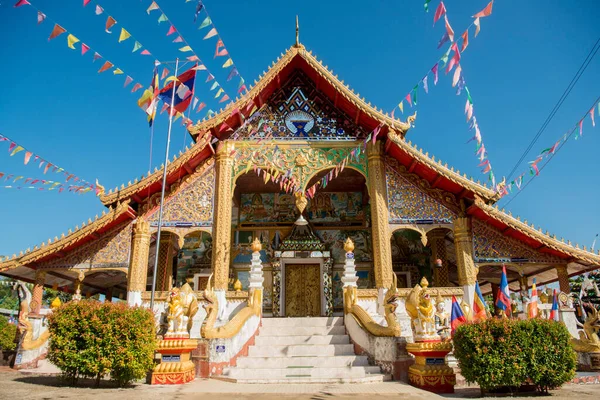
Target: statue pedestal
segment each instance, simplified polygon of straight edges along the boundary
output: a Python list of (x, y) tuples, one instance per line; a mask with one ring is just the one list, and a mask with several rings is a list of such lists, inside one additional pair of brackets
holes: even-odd
[(151, 376), (151, 384), (183, 384), (195, 380), (195, 366), (191, 358), (191, 352), (198, 347), (198, 341), (194, 339), (189, 339), (189, 335), (186, 337), (181, 336), (177, 337), (166, 337), (158, 342), (157, 352), (160, 356), (161, 362), (154, 367)]
[(415, 387), (435, 393), (454, 393), (454, 386), (456, 383), (456, 376), (452, 368), (447, 365), (445, 358), (448, 353), (452, 350), (452, 344), (449, 342), (426, 342), (408, 343), (405, 348), (409, 353), (415, 356), (415, 364), (409, 367), (408, 375), (409, 381)]

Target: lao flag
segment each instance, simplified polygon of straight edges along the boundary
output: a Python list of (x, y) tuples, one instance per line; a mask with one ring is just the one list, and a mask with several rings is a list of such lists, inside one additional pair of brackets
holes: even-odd
[(462, 309), (457, 301), (456, 297), (452, 296), (451, 319), (451, 333), (453, 334), (456, 328), (461, 325), (467, 322), (467, 321)]
[(538, 316), (538, 295), (536, 285), (536, 280), (534, 277), (533, 281), (531, 297), (531, 301), (528, 305), (528, 318), (534, 318)]
[[(172, 109), (178, 112), (183, 113), (191, 103), (195, 79), (196, 72), (195, 66), (178, 76), (176, 80), (171, 82), (162, 89), (159, 94), (160, 97), (165, 103), (170, 105), (173, 98), (173, 105)], [(175, 96), (173, 97), (173, 87), (176, 83), (175, 92)]]
[(553, 301), (551, 311), (549, 317), (550, 320), (559, 321), (559, 311), (557, 298), (556, 289), (554, 289), (553, 292)]
[(502, 310), (508, 315), (510, 315), (511, 305), (509, 289), (507, 280), (506, 269), (505, 265), (503, 265), (501, 280), (496, 302), (495, 306)]
[(473, 316), (475, 321), (484, 321), (487, 317), (487, 309), (484, 297), (482, 295), (478, 281), (477, 280), (475, 288), (475, 294), (476, 294), (473, 305)]

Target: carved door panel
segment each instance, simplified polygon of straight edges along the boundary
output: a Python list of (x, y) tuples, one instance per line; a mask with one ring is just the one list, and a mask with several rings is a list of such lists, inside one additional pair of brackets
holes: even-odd
[(321, 307), (320, 302), (321, 297), (320, 292), (320, 264), (287, 264), (285, 272), (285, 316), (292, 317), (320, 316)]

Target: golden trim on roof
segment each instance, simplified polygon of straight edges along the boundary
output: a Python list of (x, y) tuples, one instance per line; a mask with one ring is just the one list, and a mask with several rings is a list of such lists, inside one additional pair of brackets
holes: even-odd
[(485, 204), (480, 200), (476, 200), (475, 205), (489, 216), (498, 220), (507, 225), (511, 228), (541, 243), (545, 246), (554, 250), (561, 252), (570, 256), (577, 260), (598, 266), (600, 266), (600, 250), (597, 255), (587, 250), (586, 247), (580, 249), (577, 243), (574, 247), (569, 240), (568, 244), (556, 239), (555, 235), (551, 236), (547, 233), (543, 233), (541, 227), (536, 229), (533, 224), (529, 225), (526, 221), (521, 221), (519, 217), (515, 218), (503, 211), (495, 207)]
[(195, 126), (191, 126), (189, 130), (192, 135), (198, 135), (220, 125), (228, 119), (231, 115), (231, 111), (243, 108), (249, 100), (257, 97), (264, 88), (268, 86), (287, 65), (298, 55), (308, 63), (319, 75), (333, 86), (343, 97), (357, 108), (361, 112), (379, 121), (385, 125), (394, 127), (405, 134), (410, 128), (410, 124), (394, 118), (373, 106), (342, 81), (309, 51), (308, 52), (302, 44), (292, 46), (273, 63), (266, 73), (263, 73), (246, 94), (237, 98), (224, 109), (220, 109), (216, 115), (209, 119), (198, 122)]
[(492, 189), (486, 187), (486, 185), (476, 182), (465, 174), (461, 175), (459, 170), (454, 171), (454, 168), (448, 168), (447, 164), (443, 164), (438, 158), (437, 162), (433, 156), (430, 157), (428, 153), (423, 153), (422, 149), (418, 149), (416, 144), (412, 145), (411, 140), (407, 142), (402, 135), (397, 133), (391, 128), (388, 132), (388, 138), (395, 144), (411, 156), (418, 162), (424, 164), (433, 169), (436, 173), (484, 198), (488, 202), (495, 202), (499, 200), (501, 196)]
[(55, 237), (54, 240), (50, 239), (46, 242), (42, 242), (40, 246), (35, 246), (32, 251), (28, 248), (25, 252), (21, 252), (18, 257), (15, 253), (11, 259), (6, 258), (0, 264), (0, 271), (4, 271), (29, 264), (34, 262), (53, 253), (58, 252), (67, 247), (75, 243), (82, 238), (106, 226), (129, 209), (130, 201), (117, 203), (116, 207), (109, 207), (109, 212), (103, 211), (101, 217), (95, 216), (94, 222), (90, 219), (86, 222), (82, 222), (81, 227), (76, 226), (74, 232), (70, 229), (67, 235), (63, 233), (60, 238)]
[[(112, 204), (116, 202), (125, 200), (136, 193), (146, 188), (162, 179), (164, 164), (159, 168), (155, 168), (154, 172), (148, 171), (147, 175), (140, 180), (136, 178), (134, 182), (128, 182), (127, 186), (123, 185), (119, 188), (110, 189), (107, 194), (103, 192), (98, 196), (104, 205)], [(180, 168), (191, 159), (203, 151), (211, 137), (207, 137), (196, 143), (190, 148), (186, 147), (185, 151), (180, 151), (178, 156), (174, 156), (172, 162), (167, 165), (167, 175)]]

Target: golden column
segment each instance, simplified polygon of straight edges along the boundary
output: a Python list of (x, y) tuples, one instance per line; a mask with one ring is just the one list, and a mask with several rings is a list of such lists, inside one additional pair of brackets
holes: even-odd
[(138, 219), (134, 226), (133, 235), (131, 255), (128, 273), (127, 296), (128, 305), (141, 305), (141, 293), (146, 291), (146, 287), (148, 271), (148, 264), (150, 244), (150, 231), (149, 224), (146, 220)]
[(219, 144), (216, 153), (216, 180), (215, 184), (216, 188), (213, 221), (213, 245), (212, 268), (214, 276), (214, 289), (226, 291), (228, 287), (230, 257), (231, 235), (232, 203), (232, 186), (233, 158), (231, 154), (235, 149), (234, 142), (224, 141)]
[(39, 314), (41, 309), (45, 279), (46, 275), (46, 271), (37, 270), (35, 274), (35, 281), (33, 289), (32, 300), (30, 305), (30, 309), (33, 314)]
[[(428, 243), (430, 243), (432, 254), (433, 275), (434, 285), (437, 287), (450, 287), (448, 275), (448, 266), (446, 258), (446, 244), (445, 239), (446, 235), (446, 231), (440, 229), (436, 229), (428, 233)], [(434, 264), (437, 259), (442, 260), (442, 266), (438, 267)]]
[(159, 245), (158, 264), (156, 282), (156, 291), (169, 291), (172, 287), (173, 263), (174, 252), (173, 235), (169, 232), (162, 231)]
[(562, 265), (556, 266), (556, 269), (558, 277), (560, 291), (565, 292), (563, 293), (569, 294), (570, 292), (570, 288), (568, 272), (567, 265), (566, 264)]
[(472, 308), (474, 298), (475, 286), (477, 279), (478, 269), (475, 265), (473, 258), (473, 250), (471, 220), (466, 216), (459, 216), (454, 221), (454, 239), (456, 254), (458, 274), (459, 285), (463, 286), (464, 294), (463, 301)]
[(372, 236), (374, 268), (376, 287), (379, 289), (383, 288), (387, 289), (391, 286), (393, 271), (392, 267), (391, 248), (387, 202), (387, 195), (385, 173), (385, 166), (382, 158), (384, 142), (379, 141), (372, 143), (370, 140), (367, 145), (368, 169), (368, 181), (371, 209)]

